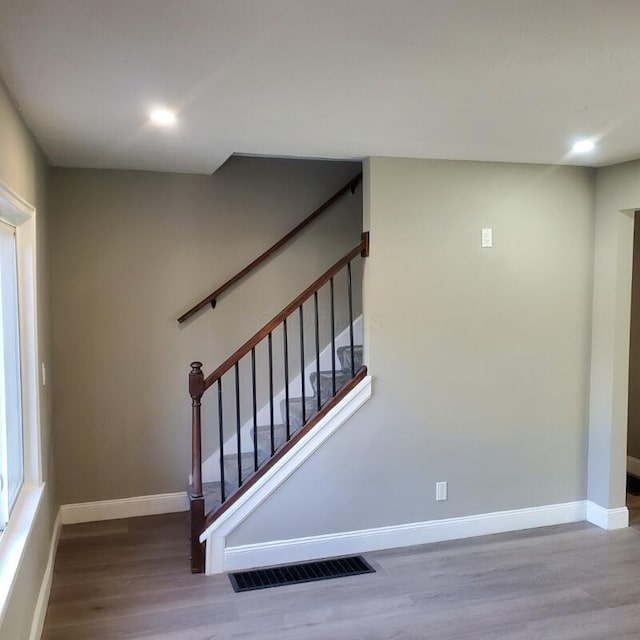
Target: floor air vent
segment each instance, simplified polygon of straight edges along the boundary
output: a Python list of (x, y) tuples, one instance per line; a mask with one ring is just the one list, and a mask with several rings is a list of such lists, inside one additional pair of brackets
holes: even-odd
[(233, 573), (229, 575), (234, 592), (242, 592), (279, 586), (309, 582), (368, 573), (375, 573), (374, 569), (366, 562), (362, 556), (352, 556), (307, 563), (287, 565), (245, 572)]

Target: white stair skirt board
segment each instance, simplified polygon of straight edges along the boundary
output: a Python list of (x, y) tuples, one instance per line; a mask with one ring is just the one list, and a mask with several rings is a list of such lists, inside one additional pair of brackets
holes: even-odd
[(226, 537), (234, 530), (335, 432), (371, 397), (371, 377), (367, 376), (318, 422), (310, 432), (303, 436), (293, 449), (286, 454), (277, 462), (200, 536), (200, 540), (206, 543), (205, 568), (207, 574), (226, 572)]
[[(217, 548), (223, 555), (224, 562), (222, 567), (215, 567), (221, 571), (234, 571), (266, 566), (408, 546), (473, 537), (587, 520), (603, 528), (611, 529), (625, 526), (622, 511), (626, 512), (626, 508), (608, 511), (586, 500), (566, 503), (432, 521), (421, 522), (278, 541), (224, 548)], [(606, 527), (599, 510), (609, 514)], [(597, 519), (590, 519), (597, 514)]]
[[(216, 451), (202, 463), (202, 476), (203, 482), (214, 482), (220, 480), (220, 472), (219, 451)], [(241, 452), (253, 452), (253, 420), (249, 419), (241, 426)], [(274, 397), (273, 405), (274, 409), (274, 420), (276, 424), (285, 422), (280, 413), (280, 402), (285, 399), (284, 387)], [(327, 370), (331, 368), (331, 343), (320, 352), (320, 370)], [(257, 418), (258, 424), (270, 424), (270, 403), (266, 403), (257, 411)], [(354, 344), (362, 344), (362, 314), (353, 320)], [(350, 344), (349, 326), (337, 335), (335, 341), (336, 349)], [(289, 390), (291, 398), (301, 394), (301, 375), (297, 376), (289, 381)], [(311, 389), (309, 377), (316, 369), (315, 358), (305, 365), (305, 381), (307, 392)], [(235, 432), (224, 444), (224, 450), (234, 452), (237, 448), (237, 436)], [(339, 366), (337, 358), (335, 363)]]
[(586, 509), (586, 520), (599, 527), (608, 530), (613, 530), (629, 527), (629, 513), (627, 507), (623, 507), (612, 509), (607, 509), (592, 501), (588, 501)]
[(635, 477), (640, 478), (640, 459), (631, 456), (627, 456), (627, 473)]
[(62, 505), (60, 510), (62, 525), (144, 516), (187, 511), (189, 510), (189, 500), (186, 492), (178, 492), (178, 493), (162, 494), (93, 502)]

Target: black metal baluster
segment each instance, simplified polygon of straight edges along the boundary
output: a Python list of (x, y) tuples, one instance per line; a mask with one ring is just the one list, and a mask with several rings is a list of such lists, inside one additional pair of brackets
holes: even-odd
[(285, 390), (285, 415), (286, 437), (287, 442), (290, 438), (290, 423), (289, 400), (289, 374), (288, 351), (287, 321), (286, 317), (283, 321), (283, 333), (284, 355), (284, 368)]
[(349, 316), (350, 346), (351, 360), (351, 369), (352, 377), (355, 377), (354, 337), (353, 324), (353, 314), (352, 291), (352, 283), (351, 262), (347, 262), (348, 288)]
[(222, 390), (222, 381), (221, 377), (218, 381), (218, 418), (219, 436), (220, 470), (221, 492), (221, 502), (225, 502), (225, 484), (224, 461), (224, 440), (223, 417)]
[(334, 293), (334, 280), (332, 276), (330, 280), (330, 291), (331, 313), (331, 346), (332, 354), (331, 352), (332, 372), (332, 395), (336, 396), (336, 355), (335, 332), (335, 316)]
[(315, 345), (316, 367), (316, 383), (317, 405), (317, 410), (320, 411), (322, 404), (320, 378), (320, 346), (319, 329), (318, 306), (318, 294), (317, 290), (314, 294), (314, 310), (315, 332)]
[(269, 368), (269, 376), (270, 414), (270, 431), (271, 453), (272, 456), (275, 452), (274, 429), (274, 410), (273, 373), (272, 350), (272, 334), (271, 331), (268, 335), (268, 346)]
[(300, 335), (300, 352), (301, 374), (302, 408), (302, 424), (306, 423), (306, 419), (305, 376), (305, 367), (304, 363), (305, 359), (304, 348), (303, 308), (301, 304), (299, 307)]
[(240, 396), (239, 373), (239, 363), (235, 362), (235, 392), (236, 410), (237, 452), (238, 474), (238, 487), (242, 486), (242, 470), (241, 447), (241, 431), (240, 408)]
[(257, 422), (257, 411), (256, 388), (256, 371), (255, 346), (251, 351), (252, 384), (252, 399), (253, 421), (254, 462), (254, 472), (258, 467), (258, 445)]

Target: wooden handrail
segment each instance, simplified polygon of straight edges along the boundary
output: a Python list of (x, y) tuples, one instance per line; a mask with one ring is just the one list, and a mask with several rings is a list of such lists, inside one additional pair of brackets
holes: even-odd
[(261, 329), (217, 368), (214, 372), (204, 379), (204, 391), (212, 385), (254, 347), (278, 327), (280, 323), (308, 299), (352, 260), (357, 256), (368, 257), (369, 253), (369, 232), (364, 232), (360, 243), (348, 253), (340, 259), (308, 287)]
[(356, 187), (362, 178), (362, 173), (359, 173), (321, 205), (306, 218), (278, 241), (234, 276), (178, 318), (178, 323), (183, 323), (209, 304), (215, 309), (217, 297), (247, 275), (266, 260), (339, 199), (350, 190), (354, 192)]

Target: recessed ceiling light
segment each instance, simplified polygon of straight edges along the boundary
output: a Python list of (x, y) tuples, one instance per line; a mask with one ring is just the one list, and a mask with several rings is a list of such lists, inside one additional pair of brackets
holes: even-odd
[(176, 115), (172, 110), (164, 108), (154, 109), (150, 114), (150, 117), (153, 123), (162, 126), (166, 126), (174, 124), (176, 121)]
[(585, 140), (580, 140), (575, 143), (572, 148), (573, 153), (581, 154), (590, 152), (595, 149), (595, 144), (593, 140), (587, 139), (583, 139)]

